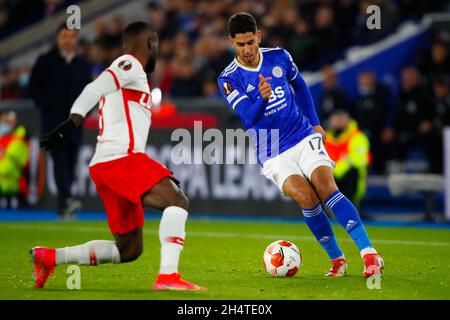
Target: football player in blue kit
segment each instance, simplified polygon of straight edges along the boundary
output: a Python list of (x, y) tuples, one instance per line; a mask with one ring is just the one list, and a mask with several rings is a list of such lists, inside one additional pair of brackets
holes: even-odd
[[(217, 79), (220, 90), (227, 103), (235, 112), (245, 128), (257, 132), (265, 129), (267, 139), (253, 139), (257, 153), (258, 162), (262, 167), (262, 174), (273, 182), (284, 195), (288, 196), (298, 203), (303, 213), (305, 221), (317, 240), (331, 258), (332, 266), (325, 276), (338, 277), (346, 274), (347, 264), (344, 254), (337, 243), (328, 217), (323, 210), (321, 202), (331, 210), (340, 224), (344, 227), (357, 246), (364, 263), (363, 273), (365, 277), (381, 273), (384, 266), (383, 260), (374, 248), (355, 207), (338, 189), (333, 176), (334, 164), (324, 148), (325, 133), (317, 116), (314, 104), (308, 88), (290, 54), (282, 48), (260, 48), (261, 34), (253, 16), (241, 11), (230, 18), (228, 24), (229, 40), (237, 56), (223, 71)], [(271, 138), (278, 139), (276, 151), (266, 150)]]

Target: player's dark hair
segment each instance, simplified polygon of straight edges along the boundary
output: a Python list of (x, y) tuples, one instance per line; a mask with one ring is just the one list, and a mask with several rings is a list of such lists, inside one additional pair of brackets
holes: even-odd
[(134, 21), (136, 22), (129, 23), (125, 28), (123, 32), (123, 38), (124, 42), (125, 40), (133, 38), (139, 35), (143, 32), (147, 31), (152, 30), (150, 26), (150, 25), (145, 22), (141, 21)]
[(255, 18), (251, 14), (244, 12), (240, 12), (231, 16), (228, 22), (228, 35), (234, 38), (238, 33), (244, 33), (251, 32), (256, 35), (257, 29), (257, 24)]

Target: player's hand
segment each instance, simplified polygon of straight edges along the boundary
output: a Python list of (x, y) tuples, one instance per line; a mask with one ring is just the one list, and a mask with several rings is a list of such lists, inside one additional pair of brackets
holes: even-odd
[(261, 95), (265, 100), (269, 100), (272, 94), (272, 90), (270, 85), (267, 81), (271, 80), (273, 78), (269, 77), (266, 78), (259, 74), (259, 81), (260, 79), (259, 86), (259, 90)]
[(57, 148), (62, 145), (64, 140), (62, 135), (56, 130), (55, 130), (50, 133), (44, 134), (40, 141), (40, 146), (45, 149), (43, 150), (49, 151)]
[(60, 124), (56, 129), (51, 132), (46, 134), (41, 138), (40, 142), (40, 146), (47, 151), (55, 149), (62, 146), (65, 141), (72, 131), (76, 128), (76, 124), (70, 119)]
[(319, 125), (317, 125), (313, 127), (313, 128), (316, 133), (320, 133), (322, 137), (323, 141), (324, 144), (326, 141), (326, 133), (324, 129)]

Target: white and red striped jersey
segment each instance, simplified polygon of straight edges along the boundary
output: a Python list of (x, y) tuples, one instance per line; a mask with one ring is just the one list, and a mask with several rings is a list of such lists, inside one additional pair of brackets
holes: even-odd
[(131, 153), (144, 152), (151, 123), (151, 104), (150, 91), (146, 74), (139, 60), (128, 53), (118, 58), (94, 81), (85, 88), (72, 107), (71, 112), (85, 116), (95, 105), (99, 101), (98, 115), (99, 119), (99, 133), (95, 153), (91, 161), (90, 166), (124, 157)]

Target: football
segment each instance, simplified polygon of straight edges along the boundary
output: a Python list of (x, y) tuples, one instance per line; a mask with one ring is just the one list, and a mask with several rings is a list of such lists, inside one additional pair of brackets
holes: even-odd
[(271, 275), (275, 277), (289, 277), (294, 275), (298, 272), (300, 265), (301, 267), (302, 258), (300, 250), (298, 249), (296, 245), (289, 241), (283, 240), (278, 240), (268, 245), (264, 252), (263, 259), (264, 266), (267, 272)]

